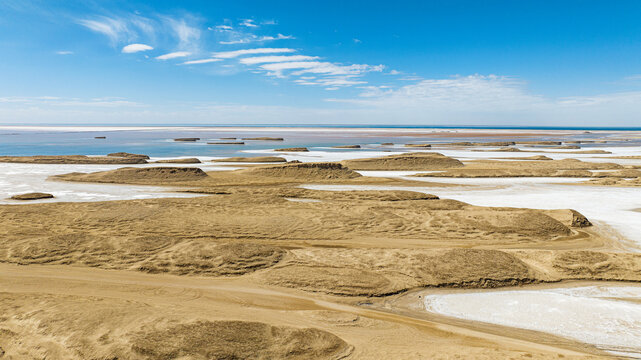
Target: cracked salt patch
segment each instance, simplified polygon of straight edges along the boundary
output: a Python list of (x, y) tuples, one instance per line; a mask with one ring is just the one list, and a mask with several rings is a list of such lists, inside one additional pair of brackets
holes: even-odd
[(641, 287), (600, 285), (568, 288), (496, 291), (426, 295), (424, 301), (426, 311), (456, 318), (544, 332), (588, 343), (613, 354), (641, 358)]

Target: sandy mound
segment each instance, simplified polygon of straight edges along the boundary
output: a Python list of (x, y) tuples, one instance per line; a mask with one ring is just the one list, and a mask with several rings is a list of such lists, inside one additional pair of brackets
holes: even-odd
[(96, 156), (74, 155), (61, 155), (57, 156), (4, 156), (0, 157), (0, 163), (22, 163), (45, 164), (143, 164), (148, 162), (144, 158), (132, 157)]
[(151, 360), (180, 359), (331, 359), (342, 358), (350, 353), (351, 347), (340, 338), (328, 332), (313, 328), (307, 328), (301, 329), (289, 327), (280, 327), (258, 322), (234, 321), (199, 321), (191, 323), (178, 325), (166, 329), (143, 332), (133, 338), (132, 345), (133, 350)]
[(592, 226), (591, 222), (583, 215), (576, 210), (568, 209), (562, 209), (558, 210), (543, 210), (544, 213), (555, 219), (559, 221), (565, 225), (571, 227), (579, 227), (579, 228)]
[(86, 173), (73, 173), (54, 176), (52, 178), (58, 180), (92, 182), (119, 183), (170, 182), (176, 182), (201, 180), (207, 177), (207, 174), (199, 168), (187, 167), (160, 167), (138, 168), (127, 167), (114, 170), (99, 172), (84, 174)]
[(308, 152), (309, 150), (305, 147), (295, 147), (291, 148), (286, 148), (276, 149), (273, 151), (286, 152)]
[(115, 153), (111, 153), (106, 156), (113, 157), (133, 158), (139, 158), (147, 160), (151, 158), (147, 155), (141, 154), (136, 154), (124, 152), (119, 152)]
[(265, 141), (284, 141), (284, 138), (278, 137), (254, 137), (252, 138), (242, 138), (242, 140)]
[(200, 138), (175, 138), (174, 141), (183, 142), (194, 142), (200, 140)]
[(235, 243), (218, 244), (204, 241), (200, 241), (178, 245), (142, 264), (138, 270), (153, 273), (163, 272), (181, 275), (235, 276), (242, 275), (273, 266), (281, 260), (284, 255), (285, 251), (277, 247), (259, 244)]
[[(380, 191), (374, 190), (369, 191), (311, 191), (302, 193), (301, 197), (313, 199), (320, 199), (343, 200), (350, 201), (354, 200), (365, 201), (402, 201), (425, 200), (436, 200), (440, 198), (434, 195), (411, 191), (393, 190)], [(289, 196), (294, 198), (297, 196)]]
[(621, 169), (623, 170), (619, 170), (610, 172), (602, 172), (595, 173), (591, 176), (593, 177), (606, 177), (629, 178), (636, 178), (641, 177), (641, 171), (636, 169)]
[(340, 146), (333, 146), (333, 148), (344, 149), (358, 149), (362, 147), (359, 145), (342, 145)]
[(535, 281), (532, 272), (525, 263), (512, 254), (496, 250), (467, 249), (429, 250), (371, 249), (315, 249), (311, 250), (293, 250), (295, 259), (290, 266), (283, 266), (269, 270), (261, 276), (270, 284), (301, 289), (312, 292), (320, 292), (345, 296), (381, 296), (393, 294), (419, 287), (467, 287), (484, 288), (524, 284)]
[(51, 194), (46, 193), (34, 192), (35, 193), (30, 193), (22, 194), (11, 196), (11, 198), (9, 199), (16, 200), (33, 200), (46, 199), (53, 198), (55, 197)]
[(287, 164), (264, 167), (259, 167), (243, 170), (239, 172), (245, 175), (264, 177), (294, 178), (301, 181), (314, 180), (345, 179), (350, 179), (362, 176), (338, 163), (294, 163), (292, 164)]
[(520, 161), (481, 160), (466, 162), (465, 167), (454, 169), (449, 169), (443, 172), (418, 174), (412, 176), (421, 177), (468, 177), (472, 178), (477, 177), (588, 177), (592, 177), (593, 173), (588, 170), (608, 170), (623, 169), (621, 165), (613, 163), (603, 163), (585, 162), (574, 159), (566, 159), (562, 160), (555, 160), (533, 161), (532, 160)]
[(188, 164), (201, 163), (201, 161), (197, 158), (182, 158), (180, 159), (174, 159), (160, 160), (153, 162), (156, 163), (171, 163), (184, 164)]
[(208, 145), (243, 145), (246, 143), (242, 142), (207, 142)]
[(340, 162), (344, 165), (355, 170), (430, 170), (451, 168), (464, 166), (460, 161), (443, 155), (439, 153), (407, 153), (405, 154), (392, 155), (384, 157), (347, 160)]
[(420, 148), (431, 148), (431, 145), (429, 144), (406, 144), (403, 146), (407, 147)]
[(263, 156), (261, 157), (233, 157), (229, 158), (219, 159), (212, 160), (212, 162), (230, 162), (251, 163), (277, 162), (284, 162), (288, 161), (284, 158), (275, 156)]

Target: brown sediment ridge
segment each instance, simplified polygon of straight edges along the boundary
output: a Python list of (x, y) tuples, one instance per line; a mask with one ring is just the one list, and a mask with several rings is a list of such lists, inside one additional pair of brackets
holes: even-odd
[(280, 137), (251, 137), (249, 138), (242, 138), (242, 140), (263, 141), (284, 141), (284, 138)]
[[(472, 161), (466, 162), (464, 167), (453, 169), (449, 169), (436, 173), (427, 173), (412, 175), (418, 177), (579, 177), (608, 176), (600, 173), (594, 173), (589, 170), (615, 170), (622, 171), (623, 166), (615, 163), (601, 163), (585, 162), (573, 159), (565, 159), (563, 160), (545, 160), (541, 161), (535, 160), (518, 161), (482, 160)], [(606, 172), (612, 176), (617, 176), (618, 172)]]
[(276, 149), (273, 151), (286, 152), (308, 152), (309, 150), (305, 147), (295, 147), (291, 148), (284, 148)]
[(340, 145), (338, 146), (333, 146), (333, 148), (344, 149), (359, 149), (362, 147), (359, 145)]
[(111, 157), (130, 158), (138, 158), (148, 160), (151, 158), (147, 155), (141, 154), (136, 154), (125, 152), (118, 152), (116, 153), (110, 153), (106, 156)]
[[(514, 340), (514, 331), (480, 332), (407, 315), (356, 305), (374, 297), (384, 297), (426, 287), (486, 288), (579, 279), (641, 282), (641, 255), (618, 252), (621, 246), (598, 231), (584, 216), (574, 210), (543, 210), (476, 206), (415, 191), (323, 191), (300, 188), (305, 184), (392, 184), (409, 187), (419, 182), (361, 176), (354, 171), (358, 164), (387, 169), (439, 166), (448, 172), (475, 166), (495, 166), (493, 161), (465, 163), (439, 154), (396, 154), (377, 162), (370, 158), (336, 163), (291, 163), (206, 173), (197, 168), (127, 168), (88, 174), (70, 174), (53, 177), (62, 180), (180, 186), (209, 196), (81, 203), (52, 203), (0, 206), (0, 319), (0, 344), (7, 357), (66, 359), (307, 358), (332, 359), (413, 358), (556, 358), (559, 353), (567, 357), (601, 353), (587, 346), (553, 341), (540, 345), (538, 338)], [(587, 170), (581, 161), (506, 161), (545, 170), (544, 162), (561, 170)], [(321, 200), (314, 202), (291, 202), (287, 198)], [(602, 163), (603, 169), (626, 170)], [(421, 189), (431, 184), (421, 181)]]
[(261, 157), (235, 157), (219, 159), (212, 160), (212, 162), (228, 162), (249, 163), (253, 163), (276, 162), (284, 162), (288, 161), (285, 158), (273, 156), (263, 156)]
[(240, 142), (236, 141), (237, 142), (207, 142), (208, 145), (242, 145), (246, 144), (244, 142)]
[(402, 153), (383, 157), (348, 160), (340, 162), (349, 168), (356, 170), (437, 170), (464, 166), (460, 161), (443, 155), (439, 153)]
[(406, 144), (403, 146), (407, 147), (420, 148), (431, 148), (431, 145), (429, 144)]
[(158, 160), (152, 163), (168, 163), (187, 164), (192, 164), (201, 163), (201, 161), (197, 158), (181, 158), (177, 159), (174, 159)]
[(189, 167), (155, 167), (139, 168), (127, 167), (114, 170), (90, 173), (72, 173), (52, 176), (51, 178), (55, 180), (86, 182), (115, 183), (133, 183), (154, 184), (161, 185), (166, 182), (181, 182), (199, 180), (207, 177), (207, 174), (199, 168)]
[(470, 151), (481, 152), (525, 152), (548, 153), (571, 154), (612, 154), (611, 152), (604, 150), (592, 150), (570, 151), (562, 151), (564, 152), (546, 150), (546, 148), (541, 148), (541, 150), (524, 150), (517, 148), (512, 147), (510, 148), (506, 148), (491, 150), (479, 150), (481, 149), (472, 150)]
[(200, 138), (199, 138), (193, 137), (195, 138), (175, 138), (174, 141), (181, 142), (194, 142), (200, 140)]
[(15, 200), (33, 200), (48, 199), (53, 198), (55, 197), (51, 194), (38, 192), (32, 192), (34, 193), (29, 193), (14, 195), (10, 197), (10, 199)]
[(139, 157), (127, 157), (105, 156), (66, 155), (44, 155), (40, 156), (0, 156), (0, 163), (18, 163), (41, 164), (143, 164), (147, 163), (146, 159)]

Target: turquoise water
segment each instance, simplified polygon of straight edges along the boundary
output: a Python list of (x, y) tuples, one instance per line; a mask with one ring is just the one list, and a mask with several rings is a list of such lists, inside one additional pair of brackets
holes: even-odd
[[(445, 131), (456, 132), (456, 129), (428, 128), (352, 128), (330, 127), (313, 129), (298, 127), (279, 128), (275, 127), (237, 127), (231, 128), (179, 127), (146, 128), (104, 127), (88, 128), (74, 127), (0, 127), (0, 155), (69, 155), (73, 154), (98, 155), (121, 151), (146, 154), (155, 157), (202, 156), (223, 157), (245, 155), (253, 150), (286, 147), (298, 147), (321, 148), (325, 151), (346, 151), (327, 149), (332, 146), (355, 144), (378, 144), (384, 142), (406, 143), (417, 142), (427, 142), (480, 141), (464, 133), (458, 134), (452, 133), (448, 138), (425, 136), (431, 131)], [(220, 137), (259, 137), (259, 136), (282, 137), (286, 140), (281, 142), (267, 141), (245, 141), (245, 145), (207, 145), (206, 142), (220, 141)], [(603, 139), (606, 135), (602, 134), (577, 132), (574, 139)], [(196, 143), (172, 141), (180, 137), (198, 137), (202, 139)], [(548, 137), (534, 137), (526, 140), (537, 140), (556, 139), (552, 134)], [(520, 139), (500, 138), (493, 141), (514, 140)], [(491, 133), (492, 129), (481, 129), (485, 133)], [(106, 136), (106, 139), (95, 139), (96, 136)], [(639, 145), (631, 143), (612, 145)], [(595, 145), (582, 144), (584, 148)]]

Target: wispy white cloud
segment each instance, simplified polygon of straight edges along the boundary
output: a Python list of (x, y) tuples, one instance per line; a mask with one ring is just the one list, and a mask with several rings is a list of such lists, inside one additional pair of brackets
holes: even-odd
[(233, 51), (217, 52), (213, 53), (213, 56), (217, 58), (229, 59), (247, 55), (263, 54), (284, 53), (291, 53), (296, 51), (295, 49), (287, 48), (255, 48), (253, 49), (246, 49)]
[(145, 51), (153, 50), (153, 47), (150, 46), (145, 44), (141, 44), (135, 43), (136, 44), (131, 44), (127, 45), (122, 48), (122, 53), (135, 53)]
[(233, 27), (228, 25), (218, 25), (214, 27), (209, 27), (208, 30), (226, 31), (232, 31), (233, 29)]
[(353, 42), (357, 44), (361, 43), (363, 42), (359, 39), (355, 38), (354, 37)]
[(54, 52), (58, 55), (71, 55), (75, 53), (72, 51), (65, 50), (62, 50)]
[(190, 56), (192, 54), (189, 52), (183, 51), (179, 51), (177, 52), (173, 52), (162, 55), (156, 57), (156, 59), (161, 60), (166, 60), (184, 57)]
[(187, 23), (185, 19), (175, 19), (167, 17), (166, 20), (170, 26), (173, 30), (178, 40), (178, 48), (183, 50), (188, 49), (194, 50), (198, 47), (198, 43), (197, 43), (201, 36), (201, 32), (198, 28)]
[(259, 26), (254, 23), (254, 20), (250, 19), (245, 19), (241, 21), (239, 25), (247, 27), (251, 27), (254, 28)]
[(295, 37), (290, 35), (284, 35), (279, 33), (277, 36), (258, 36), (251, 34), (242, 36), (232, 40), (223, 41), (219, 41), (219, 43), (224, 45), (239, 44), (245, 44), (257, 42), (263, 42), (279, 40), (295, 39)]
[(239, 60), (240, 63), (247, 65), (251, 65), (265, 63), (291, 62), (306, 61), (315, 60), (320, 58), (316, 56), (294, 55), (287, 56), (285, 55), (273, 55), (271, 56), (246, 57)]
[(270, 75), (280, 77), (284, 76), (284, 72), (288, 70), (298, 70), (291, 73), (291, 75), (297, 76), (309, 73), (332, 75), (359, 75), (368, 72), (379, 72), (384, 69), (384, 65), (370, 65), (364, 64), (342, 65), (328, 62), (310, 61), (294, 61), (290, 62), (269, 63), (260, 66), (261, 69), (268, 71)]
[(93, 31), (107, 36), (112, 44), (113, 46), (131, 33), (126, 22), (121, 19), (112, 18), (103, 16), (92, 19), (84, 19), (78, 20), (79, 24)]
[(183, 65), (202, 64), (215, 62), (222, 61), (222, 59), (214, 58), (210, 58), (206, 59), (194, 60), (183, 62), (182, 65)]

